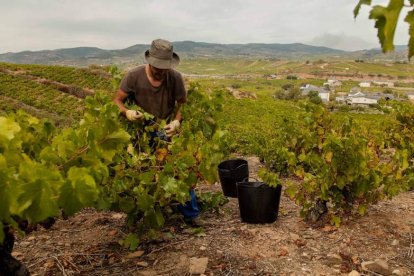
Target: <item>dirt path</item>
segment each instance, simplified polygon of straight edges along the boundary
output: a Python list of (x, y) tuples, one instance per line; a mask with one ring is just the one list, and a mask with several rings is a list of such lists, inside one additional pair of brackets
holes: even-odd
[[(202, 218), (205, 222), (203, 229), (191, 229), (179, 219), (168, 221), (159, 238), (142, 244), (136, 253), (132, 254), (118, 244), (118, 240), (124, 236), (124, 214), (86, 210), (67, 220), (60, 220), (49, 230), (35, 231), (17, 242), (13, 255), (24, 262), (29, 268), (33, 275), (189, 275), (189, 271), (198, 268), (191, 263), (196, 262), (205, 275), (347, 275), (352, 270), (361, 270), (361, 262), (383, 259), (389, 267), (388, 272), (400, 273), (395, 275), (414, 275), (414, 257), (408, 253), (414, 249), (412, 238), (414, 231), (414, 191), (400, 195), (392, 200), (383, 202), (371, 208), (365, 217), (348, 219), (339, 229), (329, 226), (317, 229), (309, 227), (298, 214), (299, 208), (283, 194), (281, 201), (279, 215), (276, 223), (260, 225), (247, 224), (240, 221), (237, 199), (231, 198), (229, 203), (217, 213), (203, 213)], [(253, 177), (260, 164), (256, 158), (248, 158), (250, 170)], [(219, 191), (221, 187), (217, 184), (202, 189)], [(381, 275), (377, 273), (365, 272), (360, 275)], [(202, 266), (202, 262), (207, 262), (206, 268)]]

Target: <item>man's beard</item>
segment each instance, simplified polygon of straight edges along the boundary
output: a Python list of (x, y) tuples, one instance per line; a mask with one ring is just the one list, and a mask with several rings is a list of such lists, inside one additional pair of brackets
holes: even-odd
[(161, 74), (155, 73), (153, 76), (155, 80), (160, 81), (164, 79), (165, 75), (163, 74)]

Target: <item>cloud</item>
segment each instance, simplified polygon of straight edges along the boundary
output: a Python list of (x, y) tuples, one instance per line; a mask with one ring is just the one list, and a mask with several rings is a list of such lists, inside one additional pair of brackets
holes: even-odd
[(311, 40), (306, 43), (308, 44), (318, 46), (324, 46), (332, 48), (350, 51), (354, 51), (358, 50), (375, 48), (379, 46), (377, 42), (371, 42), (356, 36), (349, 35), (343, 34), (345, 33), (338, 34), (324, 33), (324, 34), (317, 36)]
[[(377, 41), (373, 21), (368, 20), (368, 8), (364, 6), (358, 19), (354, 21), (352, 12), (357, 0), (305, 0), (285, 1), (263, 0), (126, 0), (115, 1), (111, 0), (38, 0), (12, 1), (0, 0), (0, 39), (0, 52), (63, 48), (83, 46), (94, 46), (107, 49), (115, 49), (124, 48), (139, 43), (149, 44), (152, 39), (161, 37), (173, 41), (189, 40), (220, 43), (276, 43), (311, 42), (316, 39), (315, 43), (331, 47), (337, 44), (335, 39), (330, 39), (329, 35), (349, 37), (347, 41), (353, 40), (356, 45), (363, 45), (362, 40), (370, 36), (369, 43)], [(397, 31), (397, 36), (408, 42), (407, 28), (404, 32)], [(344, 43), (336, 47), (352, 47)]]

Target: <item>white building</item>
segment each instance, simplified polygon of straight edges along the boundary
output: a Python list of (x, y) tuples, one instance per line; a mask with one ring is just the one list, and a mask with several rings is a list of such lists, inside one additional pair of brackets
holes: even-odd
[(319, 92), (319, 94), (318, 94), (320, 98), (321, 98), (323, 102), (329, 102), (330, 98), (330, 94), (329, 91), (322, 91), (324, 92)]
[(368, 96), (363, 96), (359, 97), (348, 97), (347, 100), (347, 104), (354, 105), (363, 104), (361, 105), (377, 104), (378, 102), (378, 98), (376, 98)]
[(371, 86), (371, 82), (360, 82), (359, 85), (361, 87), (370, 87)]
[(365, 94), (359, 91), (354, 93), (350, 93), (349, 92), (348, 97), (364, 97), (365, 95)]
[(335, 101), (338, 103), (346, 103), (347, 97), (341, 96), (339, 96), (335, 98)]
[(323, 83), (323, 86), (327, 86), (331, 88), (337, 87), (342, 85), (342, 82), (338, 80), (334, 80), (331, 79), (327, 80), (327, 82)]
[(379, 99), (381, 98), (380, 96), (376, 95), (370, 95), (368, 96), (361, 92), (359, 92), (352, 94), (348, 94), (348, 97), (346, 97), (346, 103), (350, 105), (356, 105), (360, 104), (362, 105), (377, 104)]
[(406, 94), (408, 98), (410, 101), (414, 101), (414, 92), (407, 92)]
[(318, 96), (322, 99), (323, 102), (329, 102), (329, 94), (331, 93), (323, 88), (309, 84), (305, 84), (307, 85), (300, 87), (300, 92), (301, 90), (302, 95), (307, 95), (312, 91), (318, 92)]

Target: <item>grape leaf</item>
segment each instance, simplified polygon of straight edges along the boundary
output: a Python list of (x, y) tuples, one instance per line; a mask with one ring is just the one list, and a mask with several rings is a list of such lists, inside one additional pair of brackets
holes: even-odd
[(137, 235), (132, 233), (129, 233), (126, 238), (122, 241), (120, 242), (123, 246), (128, 248), (132, 251), (136, 249), (138, 246), (140, 241)]
[(20, 214), (31, 222), (35, 223), (44, 220), (49, 217), (57, 216), (59, 213), (59, 209), (56, 200), (56, 191), (59, 187), (62, 181), (60, 174), (49, 169), (39, 164), (28, 162), (24, 162), (20, 164), (19, 171), (19, 176), (23, 183), (21, 186), (23, 193), (19, 196), (18, 201), (20, 205), (18, 212)]
[(394, 43), (393, 45), (395, 31), (400, 13), (402, 8), (404, 4), (404, 0), (390, 0), (389, 5), (386, 7), (378, 5), (374, 6), (370, 13), (369, 19), (375, 19), (375, 26), (378, 30), (377, 35), (380, 41), (381, 46), (384, 53), (394, 50)]
[(10, 206), (12, 205), (12, 201), (18, 195), (16, 190), (18, 186), (16, 182), (12, 182), (9, 176), (15, 174), (14, 170), (12, 168), (8, 168), (5, 158), (0, 154), (0, 192), (1, 190), (0, 197), (0, 219), (7, 218), (10, 214)]
[(134, 210), (136, 206), (135, 201), (133, 198), (129, 197), (122, 197), (119, 201), (119, 207), (121, 211), (126, 213), (130, 213)]
[(12, 140), (15, 136), (15, 134), (21, 130), (19, 124), (10, 119), (4, 117), (0, 117), (0, 137), (3, 137), (7, 139), (8, 140)]
[(64, 210), (67, 215), (71, 215), (78, 211), (83, 207), (90, 206), (98, 199), (99, 191), (95, 182), (95, 181), (86, 168), (71, 167), (68, 172), (67, 180), (63, 186), (60, 196), (59, 201)]
[[(408, 12), (407, 17), (406, 15), (405, 22), (406, 22), (410, 25), (409, 30), (409, 35), (410, 37), (408, 45), (408, 56), (409, 60), (413, 55), (414, 57), (414, 10)], [(414, 0), (412, 0), (410, 4), (414, 5)]]
[(354, 12), (354, 18), (356, 18), (358, 16), (360, 9), (362, 5), (371, 5), (371, 0), (360, 0), (356, 7), (355, 8), (353, 12)]

